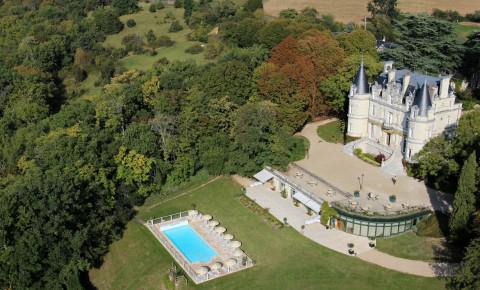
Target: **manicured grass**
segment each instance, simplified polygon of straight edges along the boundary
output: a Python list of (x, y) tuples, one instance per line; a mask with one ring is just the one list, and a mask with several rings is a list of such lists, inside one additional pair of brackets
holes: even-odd
[(320, 138), (321, 138), (325, 141), (331, 143), (343, 143), (343, 133), (341, 129), (341, 124), (339, 120), (335, 120), (335, 121), (322, 125), (317, 128), (317, 132)]
[[(132, 69), (145, 70), (151, 68), (156, 61), (163, 57), (165, 57), (171, 61), (192, 59), (201, 63), (206, 61), (204, 58), (203, 53), (195, 55), (185, 53), (185, 49), (200, 42), (186, 40), (187, 36), (191, 31), (185, 23), (183, 17), (184, 10), (171, 7), (167, 7), (154, 13), (148, 11), (149, 4), (145, 3), (141, 3), (142, 10), (137, 13), (121, 16), (120, 19), (125, 25), (124, 29), (120, 32), (116, 34), (108, 36), (104, 43), (106, 47), (120, 48), (123, 37), (129, 34), (137, 34), (143, 37), (146, 43), (145, 35), (151, 28), (157, 37), (164, 35), (169, 36), (176, 43), (171, 47), (161, 47), (156, 50), (158, 54), (154, 56), (149, 55), (148, 53), (139, 55), (131, 55), (124, 58), (121, 62), (126, 69)], [(165, 22), (164, 18), (168, 12), (171, 12), (184, 28), (183, 30), (173, 33), (168, 32), (170, 22)], [(126, 26), (127, 19), (133, 19), (136, 23), (135, 27), (130, 28)]]
[(377, 249), (388, 254), (399, 257), (414, 260), (433, 261), (443, 257), (446, 258), (445, 255), (444, 239), (425, 237), (418, 236), (413, 232), (409, 232), (398, 236), (382, 239), (377, 239)]
[(471, 33), (480, 31), (480, 25), (476, 24), (462, 23), (459, 23), (455, 24), (455, 30), (460, 37), (460, 40), (465, 41), (467, 38)]
[[(256, 262), (255, 267), (199, 285), (190, 284), (182, 289), (322, 289), (347, 289), (352, 290), (359, 289), (436, 289), (444, 289), (444, 283), (438, 279), (417, 277), (388, 270), (362, 261), (354, 257), (349, 257), (327, 249), (304, 237), (290, 227), (276, 228), (240, 203), (239, 198), (242, 193), (241, 187), (227, 177), (222, 177), (206, 186), (151, 209), (140, 208), (139, 217), (161, 216), (189, 209), (194, 202), (200, 211), (211, 214), (239, 240), (243, 243), (243, 248)], [(100, 289), (159, 289), (172, 259), (150, 233), (138, 223), (130, 222), (122, 240), (114, 243), (101, 268), (90, 272), (92, 282)]]
[(435, 213), (422, 220), (417, 226), (417, 235), (421, 236), (439, 238), (444, 238), (448, 236), (448, 228), (449, 216), (443, 213), (436, 211)]
[(291, 159), (293, 159), (290, 161), (296, 161), (304, 159), (310, 145), (308, 139), (302, 136), (293, 136), (292, 139), (293, 144), (291, 153), (292, 153)]

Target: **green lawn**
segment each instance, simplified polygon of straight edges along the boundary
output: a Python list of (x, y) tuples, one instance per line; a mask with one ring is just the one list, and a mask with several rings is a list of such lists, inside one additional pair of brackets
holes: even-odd
[(341, 124), (340, 120), (335, 120), (335, 121), (322, 125), (317, 128), (317, 132), (320, 138), (321, 138), (325, 141), (331, 143), (343, 143), (343, 133), (341, 129)]
[(455, 24), (455, 30), (459, 36), (459, 37), (461, 41), (465, 41), (469, 35), (473, 32), (480, 31), (480, 25), (468, 25), (460, 23), (456, 23), (458, 24)]
[[(132, 69), (145, 70), (151, 68), (154, 63), (161, 58), (165, 57), (171, 61), (192, 59), (200, 63), (206, 62), (203, 53), (195, 55), (185, 53), (185, 49), (195, 44), (199, 44), (199, 42), (191, 41), (187, 40), (187, 36), (191, 31), (185, 23), (183, 17), (183, 9), (178, 9), (171, 7), (167, 7), (154, 13), (148, 11), (149, 4), (145, 3), (139, 4), (143, 9), (137, 13), (121, 16), (120, 19), (125, 25), (124, 29), (120, 32), (116, 34), (108, 36), (103, 45), (109, 47), (118, 48), (122, 47), (121, 42), (124, 36), (135, 33), (144, 37), (148, 30), (152, 29), (157, 36), (166, 35), (176, 42), (174, 46), (170, 47), (162, 47), (157, 49), (157, 55), (153, 56), (147, 54), (135, 55), (131, 55), (124, 58), (121, 62), (126, 69)], [(167, 32), (171, 22), (164, 22), (164, 17), (168, 12), (172, 12), (177, 20), (181, 23), (184, 28), (182, 31), (171, 33)], [(137, 25), (131, 28), (126, 26), (127, 19), (134, 19)]]
[[(239, 197), (242, 193), (240, 186), (227, 177), (223, 177), (203, 187), (153, 208), (146, 206), (140, 208), (139, 217), (144, 218), (169, 214), (189, 209), (194, 202), (200, 211), (211, 214), (243, 243), (243, 249), (258, 263), (252, 268), (199, 285), (191, 285), (181, 289), (270, 289), (274, 290), (285, 289), (347, 289), (352, 290), (359, 289), (433, 289), (444, 289), (444, 283), (438, 279), (417, 277), (388, 270), (362, 261), (354, 257), (349, 257), (327, 249), (311, 241), (289, 227), (279, 228), (273, 226), (240, 203)], [(114, 243), (101, 268), (90, 272), (92, 282), (100, 289), (161, 289), (163, 279), (172, 259), (146, 228), (134, 222), (130, 222), (122, 239)]]
[(418, 223), (416, 232), (411, 232), (388, 238), (377, 240), (377, 249), (384, 252), (398, 257), (416, 260), (430, 261), (441, 260), (457, 261), (461, 257), (461, 253), (453, 247), (449, 247), (445, 237), (448, 236), (448, 216), (439, 212), (436, 212)]
[(413, 232), (409, 232), (398, 236), (382, 239), (377, 239), (377, 249), (383, 252), (399, 257), (408, 259), (428, 261), (433, 261), (439, 258), (445, 259), (445, 250), (443, 239), (427, 237), (422, 237)]
[(293, 136), (292, 139), (293, 144), (292, 151), (292, 156), (291, 161), (296, 161), (304, 159), (310, 145), (308, 139), (302, 136)]

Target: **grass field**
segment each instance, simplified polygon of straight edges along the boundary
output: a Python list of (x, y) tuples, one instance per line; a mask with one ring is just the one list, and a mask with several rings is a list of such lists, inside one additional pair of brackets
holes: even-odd
[[(240, 186), (227, 177), (222, 177), (204, 187), (153, 208), (151, 202), (141, 208), (138, 216), (142, 218), (164, 215), (189, 209), (194, 202), (200, 211), (211, 214), (243, 243), (243, 248), (256, 262), (255, 267), (199, 285), (188, 285), (181, 289), (266, 289), (278, 290), (285, 289), (347, 289), (351, 290), (370, 289), (387, 289), (391, 290), (402, 289), (444, 290), (444, 282), (438, 279), (417, 277), (388, 270), (362, 261), (354, 257), (349, 257), (324, 248), (304, 237), (290, 227), (278, 228), (269, 223), (241, 204), (239, 200), (242, 193)], [(91, 280), (98, 289), (164, 289), (163, 284), (167, 269), (173, 260), (144, 226), (133, 221), (129, 223), (122, 239), (112, 245), (102, 267), (90, 272)]]
[[(200, 42), (191, 41), (187, 40), (187, 36), (191, 31), (184, 22), (183, 15), (183, 9), (178, 9), (171, 7), (167, 7), (154, 13), (148, 11), (148, 4), (141, 2), (142, 11), (132, 14), (121, 16), (120, 19), (126, 25), (127, 19), (134, 19), (137, 25), (131, 28), (125, 26), (122, 31), (117, 34), (108, 36), (103, 45), (109, 47), (118, 48), (122, 47), (121, 41), (125, 35), (132, 34), (137, 34), (144, 37), (148, 30), (152, 29), (157, 36), (166, 35), (176, 42), (174, 46), (170, 47), (161, 47), (156, 50), (158, 54), (154, 56), (146, 54), (127, 56), (120, 61), (126, 69), (132, 69), (145, 70), (151, 68), (154, 63), (161, 58), (165, 57), (171, 61), (192, 59), (200, 63), (206, 62), (203, 53), (194, 55), (185, 53), (185, 49)], [(171, 22), (164, 22), (164, 17), (170, 11), (182, 25), (184, 29), (178, 32), (172, 33), (167, 32)]]
[[(461, 40), (465, 41), (466, 39), (471, 33), (480, 31), (480, 23), (461, 22), (455, 25), (455, 29), (458, 35), (460, 36)], [(479, 2), (479, 6), (480, 8), (480, 4)]]
[(292, 152), (292, 160), (290, 161), (296, 161), (304, 159), (307, 152), (310, 146), (309, 140), (306, 138), (302, 136), (293, 136), (294, 144), (294, 146)]
[(337, 120), (323, 125), (321, 125), (317, 128), (317, 132), (320, 138), (321, 138), (327, 142), (332, 143), (343, 143), (344, 138), (343, 133), (340, 128), (341, 124), (339, 120)]
[[(351, 22), (358, 22), (362, 21), (364, 17), (369, 15), (366, 8), (369, 0), (339, 0), (335, 1), (333, 6), (331, 0), (266, 0), (264, 3), (264, 9), (267, 14), (276, 16), (281, 11), (288, 8), (292, 8), (300, 10), (306, 7), (313, 7), (317, 9), (320, 14), (331, 14), (335, 16), (336, 20), (346, 23)], [(430, 13), (435, 8), (444, 10), (451, 9), (456, 10), (462, 14), (465, 14), (480, 9), (480, 4), (478, 0), (399, 0), (399, 9), (405, 12), (426, 12)]]
[(395, 237), (382, 239), (377, 239), (377, 249), (388, 254), (399, 257), (414, 260), (433, 261), (440, 258), (445, 259), (449, 257), (444, 255), (445, 249), (443, 239), (417, 236), (414, 232), (410, 232)]

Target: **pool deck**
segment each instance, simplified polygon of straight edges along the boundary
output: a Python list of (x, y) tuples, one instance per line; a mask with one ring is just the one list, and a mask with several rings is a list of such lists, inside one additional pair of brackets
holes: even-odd
[[(236, 272), (253, 266), (253, 262), (249, 256), (243, 252), (241, 256), (235, 255), (237, 249), (232, 247), (232, 241), (224, 240), (224, 234), (215, 232), (214, 227), (209, 226), (208, 221), (202, 220), (202, 214), (181, 216), (183, 215), (179, 213), (179, 217), (168, 221), (154, 222), (154, 220), (148, 221), (145, 225), (154, 235), (194, 282), (198, 284)], [(195, 262), (191, 263), (183, 254), (162, 231), (161, 228), (163, 226), (176, 224), (183, 221), (188, 221), (188, 223), (210, 247), (216, 251), (217, 255), (207, 262)], [(220, 263), (221, 267), (218, 269), (211, 269), (214, 263)], [(200, 269), (207, 267), (208, 272), (204, 274), (199, 274)], [(236, 263), (232, 265), (228, 265), (227, 261), (233, 259)]]

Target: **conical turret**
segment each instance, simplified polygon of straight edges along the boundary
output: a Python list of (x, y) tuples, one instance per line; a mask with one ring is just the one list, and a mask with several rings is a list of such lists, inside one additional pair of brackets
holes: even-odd
[(369, 89), (368, 78), (366, 74), (363, 59), (360, 66), (355, 78), (354, 83), (357, 89), (355, 94), (367, 94), (369, 93)]
[(418, 116), (426, 117), (428, 112), (428, 108), (432, 106), (432, 105), (427, 85), (427, 81), (425, 79), (424, 83), (421, 88), (417, 90), (414, 100), (412, 105), (414, 105), (418, 106), (419, 110)]

